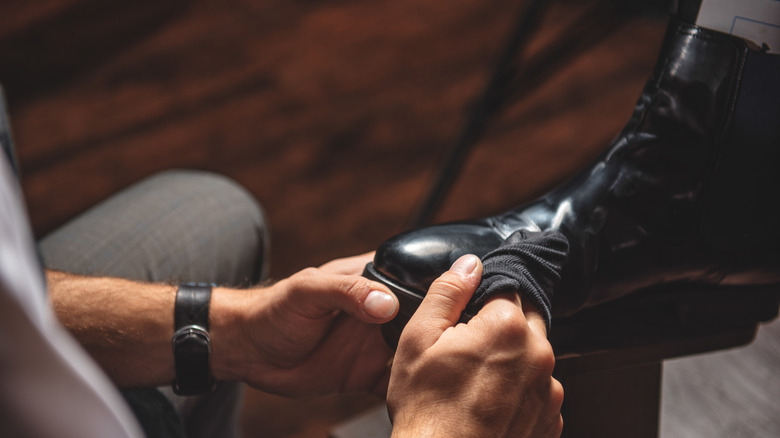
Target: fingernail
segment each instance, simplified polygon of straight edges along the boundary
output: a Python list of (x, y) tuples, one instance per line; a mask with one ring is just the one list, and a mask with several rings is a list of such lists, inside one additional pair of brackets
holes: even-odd
[(368, 294), (363, 304), (364, 311), (370, 316), (379, 319), (384, 319), (388, 318), (394, 314), (397, 306), (396, 301), (390, 294), (381, 291), (375, 290)]
[(464, 275), (468, 275), (474, 272), (477, 266), (479, 259), (474, 255), (469, 254), (461, 257), (452, 265), (451, 270), (459, 274)]

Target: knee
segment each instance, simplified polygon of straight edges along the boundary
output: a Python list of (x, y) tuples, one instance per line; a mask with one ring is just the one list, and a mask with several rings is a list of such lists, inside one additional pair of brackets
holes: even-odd
[(255, 282), (267, 273), (268, 256), (270, 241), (267, 217), (261, 205), (247, 189), (229, 177), (211, 172), (196, 170), (167, 170), (151, 177), (149, 184), (160, 190), (167, 192), (167, 198), (172, 210), (179, 213), (184, 221), (194, 222), (201, 239), (210, 241), (215, 254), (221, 254), (223, 258), (237, 257), (248, 260), (255, 260), (256, 266)]
[[(259, 232), (258, 238), (262, 240), (268, 226), (266, 214), (261, 205), (247, 189), (234, 180), (226, 176), (211, 172), (199, 170), (181, 170), (177, 169), (162, 172), (150, 178), (157, 187), (164, 187), (178, 195), (179, 199), (187, 200), (189, 205), (183, 207), (202, 221), (216, 228), (243, 226), (250, 226)], [(173, 198), (169, 198), (174, 202), (178, 202)]]
[(43, 258), (49, 268), (88, 275), (107, 275), (149, 281), (200, 281), (233, 284), (257, 281), (264, 275), (268, 263), (269, 237), (265, 213), (253, 196), (243, 187), (227, 177), (208, 172), (188, 170), (170, 170), (151, 176), (111, 197), (47, 236), (41, 243)]
[(165, 198), (170, 209), (177, 212), (181, 220), (189, 222), (191, 226), (208, 236), (224, 256), (227, 247), (250, 258), (263, 261), (263, 265), (267, 264), (270, 245), (267, 216), (261, 205), (247, 189), (234, 180), (226, 176), (211, 172), (199, 170), (183, 170), (177, 169), (162, 172), (151, 177), (140, 185), (149, 184), (149, 189), (166, 193)]
[(153, 187), (157, 191), (169, 192), (169, 197), (174, 203), (176, 198), (190, 202), (190, 207), (200, 207), (205, 215), (234, 215), (253, 218), (261, 226), (266, 226), (266, 216), (262, 207), (250, 192), (236, 181), (226, 176), (208, 171), (175, 169), (164, 171), (150, 177), (139, 185)]

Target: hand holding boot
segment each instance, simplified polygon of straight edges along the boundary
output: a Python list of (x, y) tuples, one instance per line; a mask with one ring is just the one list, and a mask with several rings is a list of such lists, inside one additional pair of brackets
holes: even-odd
[(413, 436), (418, 437), (438, 436), (461, 437), (558, 437), (562, 429), (561, 406), (564, 394), (560, 383), (551, 377), (555, 359), (546, 335), (545, 319), (529, 304), (523, 305), (518, 295), (503, 294), (490, 299), (474, 318), (465, 324), (457, 324), (462, 312), (480, 282), (482, 266), (478, 258), (471, 254), (460, 258), (451, 269), (435, 281), (401, 336), (392, 370), (388, 392), (388, 406), (394, 425), (393, 437)]
[(384, 397), (389, 376), (386, 364), (393, 352), (382, 341), (379, 324), (386, 322), (394, 317), (398, 309), (397, 299), (382, 285), (359, 276), (360, 271), (373, 254), (335, 260), (317, 268), (308, 268), (267, 288), (253, 291), (234, 291), (236, 295), (223, 301), (241, 315), (242, 324), (223, 324), (234, 333), (229, 337), (235, 341), (225, 344), (235, 347), (228, 351), (222, 351), (220, 371), (227, 373), (223, 378), (230, 380), (241, 380), (265, 391), (290, 396), (324, 394), (336, 392), (372, 392)]

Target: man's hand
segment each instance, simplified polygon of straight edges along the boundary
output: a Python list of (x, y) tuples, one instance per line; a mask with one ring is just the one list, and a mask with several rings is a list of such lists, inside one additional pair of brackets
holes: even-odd
[[(306, 269), (271, 286), (252, 289), (214, 288), (210, 306), (209, 326), (212, 345), (211, 370), (217, 380), (244, 381), (260, 389), (286, 395), (314, 394), (341, 391), (373, 391), (381, 395), (385, 393), (389, 376), (387, 364), (392, 352), (382, 340), (379, 324), (392, 320), (398, 309), (398, 299), (383, 285), (358, 276), (372, 255), (366, 255), (333, 261), (319, 268)], [(51, 301), (59, 319), (75, 336), (119, 387), (146, 387), (170, 384), (175, 376), (171, 343), (176, 286), (144, 283), (120, 279), (87, 277), (49, 271), (48, 278)]]
[(242, 380), (260, 389), (285, 395), (314, 394), (347, 391), (371, 391), (384, 395), (389, 377), (387, 364), (392, 352), (383, 341), (379, 325), (392, 319), (398, 311), (398, 299), (383, 285), (359, 276), (365, 264), (371, 260), (372, 254), (333, 261), (319, 268), (306, 269), (267, 288), (246, 291), (216, 290), (212, 300), (212, 334), (213, 354), (212, 369), (217, 379)]
[(464, 256), (434, 283), (420, 306), (402, 333), (393, 366), (387, 400), (394, 427), (393, 436), (502, 437), (559, 437), (562, 429), (561, 406), (564, 394), (560, 383), (551, 377), (554, 365), (554, 355), (547, 339), (544, 319), (529, 305), (523, 306), (519, 297), (506, 295), (492, 298), (477, 315), (466, 324), (458, 324), (461, 313), (479, 284), (483, 267), (476, 256)]

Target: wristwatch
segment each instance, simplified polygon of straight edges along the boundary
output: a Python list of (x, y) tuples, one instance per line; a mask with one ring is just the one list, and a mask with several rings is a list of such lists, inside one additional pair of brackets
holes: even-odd
[(173, 391), (179, 395), (197, 395), (209, 393), (214, 389), (215, 383), (210, 368), (211, 341), (210, 341), (208, 320), (210, 299), (213, 285), (205, 283), (184, 283), (179, 286), (176, 296), (174, 315), (174, 333), (172, 341), (176, 378), (172, 384)]

